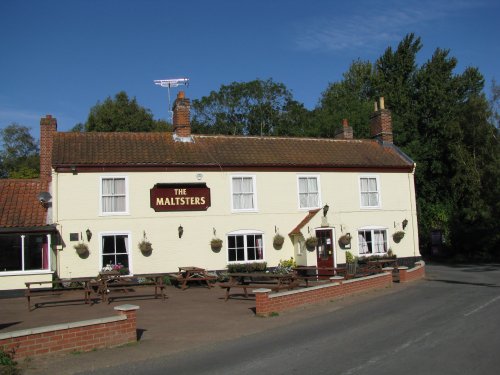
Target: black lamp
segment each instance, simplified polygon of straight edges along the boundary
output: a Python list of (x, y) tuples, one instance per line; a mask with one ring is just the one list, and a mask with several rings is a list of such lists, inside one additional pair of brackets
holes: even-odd
[(87, 229), (86, 232), (87, 240), (89, 243), (92, 237), (92, 233), (90, 229)]
[(328, 212), (329, 208), (329, 207), (326, 203), (325, 206), (323, 208), (323, 215), (325, 218)]
[(184, 229), (181, 224), (180, 226), (179, 224), (178, 231), (179, 238), (181, 238), (183, 234), (184, 230)]
[(405, 229), (408, 224), (408, 220), (406, 219), (404, 219), (402, 223), (402, 227), (404, 231)]

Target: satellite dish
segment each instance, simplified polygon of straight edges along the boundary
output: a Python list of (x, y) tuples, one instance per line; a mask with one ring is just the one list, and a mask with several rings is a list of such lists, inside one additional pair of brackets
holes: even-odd
[(37, 198), (42, 205), (47, 204), (51, 199), (52, 198), (50, 193), (48, 192), (40, 192), (37, 196)]

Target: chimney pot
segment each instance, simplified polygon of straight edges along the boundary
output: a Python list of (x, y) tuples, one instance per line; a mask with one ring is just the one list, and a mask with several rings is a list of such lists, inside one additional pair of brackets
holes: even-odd
[(380, 104), (380, 108), (381, 110), (385, 109), (384, 98), (385, 97), (381, 97), (379, 98)]
[(343, 119), (342, 122), (342, 124), (344, 128), (349, 126), (348, 119)]

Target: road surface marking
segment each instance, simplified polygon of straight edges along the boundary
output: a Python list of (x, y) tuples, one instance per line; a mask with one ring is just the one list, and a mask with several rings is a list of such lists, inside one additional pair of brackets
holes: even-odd
[(498, 296), (494, 298), (480, 306), (473, 310), (465, 314), (464, 313), (464, 317), (467, 317), (483, 309), (497, 300), (499, 300), (500, 298), (500, 296)]

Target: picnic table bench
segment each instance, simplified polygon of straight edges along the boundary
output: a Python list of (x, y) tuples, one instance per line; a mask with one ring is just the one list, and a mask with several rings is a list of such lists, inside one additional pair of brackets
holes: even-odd
[(309, 287), (309, 282), (314, 281), (329, 280), (333, 276), (342, 276), (347, 279), (353, 276), (349, 274), (346, 268), (327, 267), (305, 266), (300, 266), (293, 269), (294, 274), (296, 279), (305, 281), (307, 287)]
[(179, 270), (178, 273), (170, 274), (170, 278), (171, 277), (178, 281), (180, 286), (181, 290), (185, 290), (187, 287), (187, 283), (194, 281), (201, 282), (205, 282), (209, 290), (212, 286), (209, 281), (214, 281), (218, 278), (214, 275), (210, 275), (205, 269), (199, 267), (187, 266), (183, 267), (178, 267)]
[[(46, 281), (39, 281), (27, 282), (25, 283), (26, 287), (24, 294), (27, 300), (28, 310), (32, 312), (31, 304), (31, 300), (33, 297), (60, 296), (70, 291), (81, 290), (83, 294), (82, 300), (87, 304), (91, 305), (91, 296), (94, 291), (93, 286), (97, 286), (95, 279), (89, 278), (72, 278), (70, 279), (65, 279)], [(50, 301), (39, 302), (35, 304), (35, 308), (42, 303), (50, 303), (61, 302), (61, 299)], [(40, 287), (33, 287), (37, 285)], [(57, 286), (61, 287), (56, 289)], [(69, 287), (65, 286), (69, 284)]]
[(242, 289), (246, 298), (248, 298), (248, 289), (268, 288), (274, 291), (278, 291), (282, 289), (286, 289), (291, 290), (298, 286), (294, 275), (292, 274), (254, 273), (229, 273), (229, 281), (224, 283), (218, 283), (219, 287), (226, 289), (225, 301), (229, 300), (231, 289)]
[(166, 298), (165, 285), (162, 279), (169, 274), (164, 273), (148, 274), (135, 274), (134, 276), (106, 273), (101, 273), (99, 277), (98, 291), (101, 296), (102, 301), (110, 303), (113, 300), (117, 298), (128, 297), (137, 297), (137, 295), (130, 295), (129, 293), (135, 292), (137, 288), (148, 287), (154, 287), (154, 298), (158, 299), (161, 295), (163, 302)]

